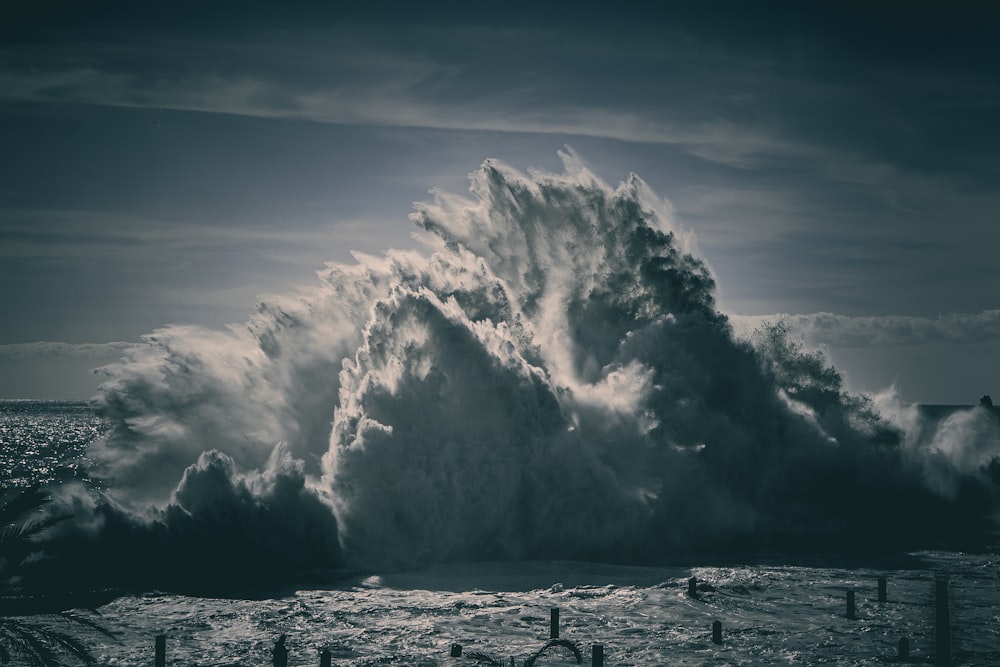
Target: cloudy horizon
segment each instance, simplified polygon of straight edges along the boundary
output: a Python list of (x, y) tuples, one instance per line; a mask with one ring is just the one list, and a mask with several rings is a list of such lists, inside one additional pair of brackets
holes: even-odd
[(0, 274), (8, 286), (0, 298), (0, 397), (86, 398), (100, 380), (87, 370), (117, 360), (120, 342), (139, 345), (142, 336), (172, 322), (220, 328), (247, 320), (258, 296), (312, 284), (325, 261), (350, 262), (352, 249), (372, 253), (414, 246), (409, 213), (435, 189), (462, 193), (469, 173), (488, 157), (522, 168), (555, 169), (558, 151), (569, 145), (604, 179), (615, 184), (634, 171), (671, 203), (681, 224), (693, 233), (717, 280), (719, 307), (738, 323), (779, 318), (827, 353), (856, 391), (875, 392), (892, 385), (911, 402), (967, 404), (998, 388), (1000, 348), (995, 295), (1000, 136), (993, 122), (1000, 96), (988, 3), (963, 2), (945, 10), (926, 5), (767, 2), (752, 9), (729, 2), (649, 9), (557, 5), (544, 9), (511, 4), (503, 16), (449, 2), (424, 10), (375, 3), (357, 10), (180, 4), (142, 8), (111, 1), (83, 9), (63, 3), (15, 4), (6, 11), (0, 46), (0, 142), (5, 154), (0, 191)]

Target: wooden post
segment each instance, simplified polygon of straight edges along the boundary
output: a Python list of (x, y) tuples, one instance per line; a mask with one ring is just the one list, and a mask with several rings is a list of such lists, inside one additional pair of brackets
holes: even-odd
[(593, 644), (592, 649), (592, 667), (603, 667), (604, 659), (604, 648), (602, 644)]
[(459, 643), (455, 643), (451, 645), (450, 654), (451, 657), (461, 657), (462, 653), (462, 647)]
[(331, 653), (328, 649), (324, 649), (320, 655), (320, 667), (332, 667), (332, 657)]
[(906, 636), (899, 639), (897, 660), (903, 662), (909, 661), (910, 653), (909, 639)]
[(935, 594), (935, 664), (939, 667), (951, 667), (951, 642), (950, 615), (948, 597), (948, 580), (943, 577), (936, 579)]
[(846, 617), (851, 620), (856, 620), (855, 597), (854, 591), (847, 591), (847, 602)]
[(286, 635), (282, 634), (274, 645), (272, 652), (272, 661), (273, 667), (287, 667), (288, 659), (288, 651), (285, 645)]
[(165, 646), (166, 634), (161, 634), (155, 636), (155, 650), (154, 663), (155, 667), (165, 667)]
[(697, 578), (693, 576), (688, 580), (688, 588), (687, 595), (691, 597), (697, 597)]
[(887, 599), (887, 580), (885, 576), (878, 576), (878, 602), (882, 604), (886, 603)]
[(559, 608), (552, 608), (550, 614), (550, 639), (555, 639), (559, 638)]
[(721, 645), (722, 643), (722, 626), (721, 621), (715, 620), (712, 625), (712, 640), (714, 644)]

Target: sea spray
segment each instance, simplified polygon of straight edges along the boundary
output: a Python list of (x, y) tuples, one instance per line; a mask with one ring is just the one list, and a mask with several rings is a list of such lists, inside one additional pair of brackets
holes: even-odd
[[(90, 511), (93, 546), (127, 542), (133, 551), (156, 539), (183, 553), (211, 534), (196, 525), (225, 526), (242, 556), (278, 570), (339, 565), (396, 570), (430, 562), (540, 558), (664, 561), (701, 553), (766, 548), (858, 549), (912, 546), (937, 536), (976, 535), (993, 504), (995, 485), (985, 472), (996, 451), (978, 449), (949, 475), (951, 488), (928, 482), (926, 457), (953, 455), (940, 447), (910, 447), (905, 431), (879, 416), (869, 399), (847, 395), (835, 370), (774, 327), (762, 329), (754, 345), (737, 337), (714, 303), (714, 281), (691, 237), (672, 220), (671, 208), (635, 176), (609, 188), (567, 152), (565, 174), (524, 173), (490, 160), (471, 176), (471, 198), (441, 194), (413, 214), (427, 251), (355, 257), (354, 265), (329, 265), (314, 288), (262, 300), (247, 325), (220, 332), (169, 326), (147, 337), (147, 346), (107, 371), (99, 401), (113, 429), (94, 449), (108, 497), (77, 505), (82, 525)], [(307, 558), (282, 560), (281, 549), (309, 554)], [(213, 566), (222, 571), (233, 552), (224, 550)]]

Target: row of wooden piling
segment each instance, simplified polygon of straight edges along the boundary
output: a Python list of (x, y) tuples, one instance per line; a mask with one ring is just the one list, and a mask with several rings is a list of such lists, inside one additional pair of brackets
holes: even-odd
[[(948, 580), (942, 576), (935, 580), (935, 656), (934, 663), (936, 667), (951, 667), (951, 658), (952, 648), (950, 614), (948, 596)], [(275, 644), (272, 654), (272, 667), (287, 667), (287, 650), (284, 645), (285, 635), (282, 635)], [(155, 637), (155, 667), (166, 667), (166, 635), (160, 634)], [(550, 640), (558, 639), (560, 612), (559, 608), (550, 608)], [(898, 644), (897, 661), (905, 662), (910, 660), (910, 646), (908, 637), (900, 637)], [(591, 661), (592, 667), (603, 667), (604, 651), (604, 644), (592, 644)], [(856, 620), (855, 592), (849, 589), (846, 594), (846, 617), (851, 620)], [(887, 602), (887, 578), (881, 575), (878, 579), (878, 601), (881, 605)], [(722, 622), (716, 619), (712, 624), (712, 642), (717, 645), (722, 645)], [(698, 581), (696, 577), (691, 577), (688, 582), (688, 596), (698, 597)], [(329, 650), (324, 649), (320, 655), (320, 667), (331, 667), (332, 657)], [(450, 653), (451, 657), (462, 657), (462, 645), (452, 644)]]
[[(948, 579), (939, 576), (935, 581), (935, 655), (934, 664), (938, 667), (950, 667), (952, 663), (951, 658), (952, 648), (950, 614), (948, 595)], [(848, 589), (846, 597), (846, 617), (850, 620), (856, 620), (855, 592)], [(909, 639), (905, 637), (900, 637), (898, 644), (897, 660), (903, 662), (909, 661)], [(883, 605), (887, 600), (887, 578), (881, 575), (878, 579), (878, 602)]]
[[(847, 590), (847, 606), (846, 615), (849, 620), (856, 620), (855, 595), (855, 591)], [(887, 578), (884, 576), (878, 576), (878, 600), (879, 604), (884, 604), (887, 600)]]

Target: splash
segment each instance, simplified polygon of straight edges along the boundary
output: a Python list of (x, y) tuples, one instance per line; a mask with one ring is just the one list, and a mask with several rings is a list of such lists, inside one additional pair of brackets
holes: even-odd
[[(371, 569), (404, 568), (431, 562), (541, 558), (659, 561), (737, 549), (901, 547), (946, 535), (977, 533), (993, 506), (994, 484), (988, 472), (998, 448), (976, 448), (955, 468), (927, 467), (929, 458), (954, 456), (942, 447), (910, 444), (904, 425), (883, 419), (870, 399), (848, 396), (835, 370), (791, 342), (779, 326), (760, 330), (753, 344), (738, 338), (714, 302), (714, 281), (692, 238), (675, 223), (670, 206), (634, 174), (616, 188), (601, 182), (574, 154), (565, 153), (563, 174), (524, 173), (490, 160), (471, 176), (471, 198), (439, 193), (413, 215), (426, 252), (388, 251), (382, 258), (357, 254), (353, 265), (328, 265), (312, 290), (262, 300), (248, 324), (221, 332), (171, 326), (146, 337), (147, 346), (111, 368), (99, 399), (114, 428), (93, 452), (106, 490), (93, 515), (97, 543), (112, 525), (144, 526), (130, 533), (133, 543), (153, 534), (188, 541), (200, 525), (227, 525), (250, 556), (284, 568), (273, 549), (321, 544), (296, 566), (341, 565)], [(282, 531), (280, 516), (297, 527)]]

